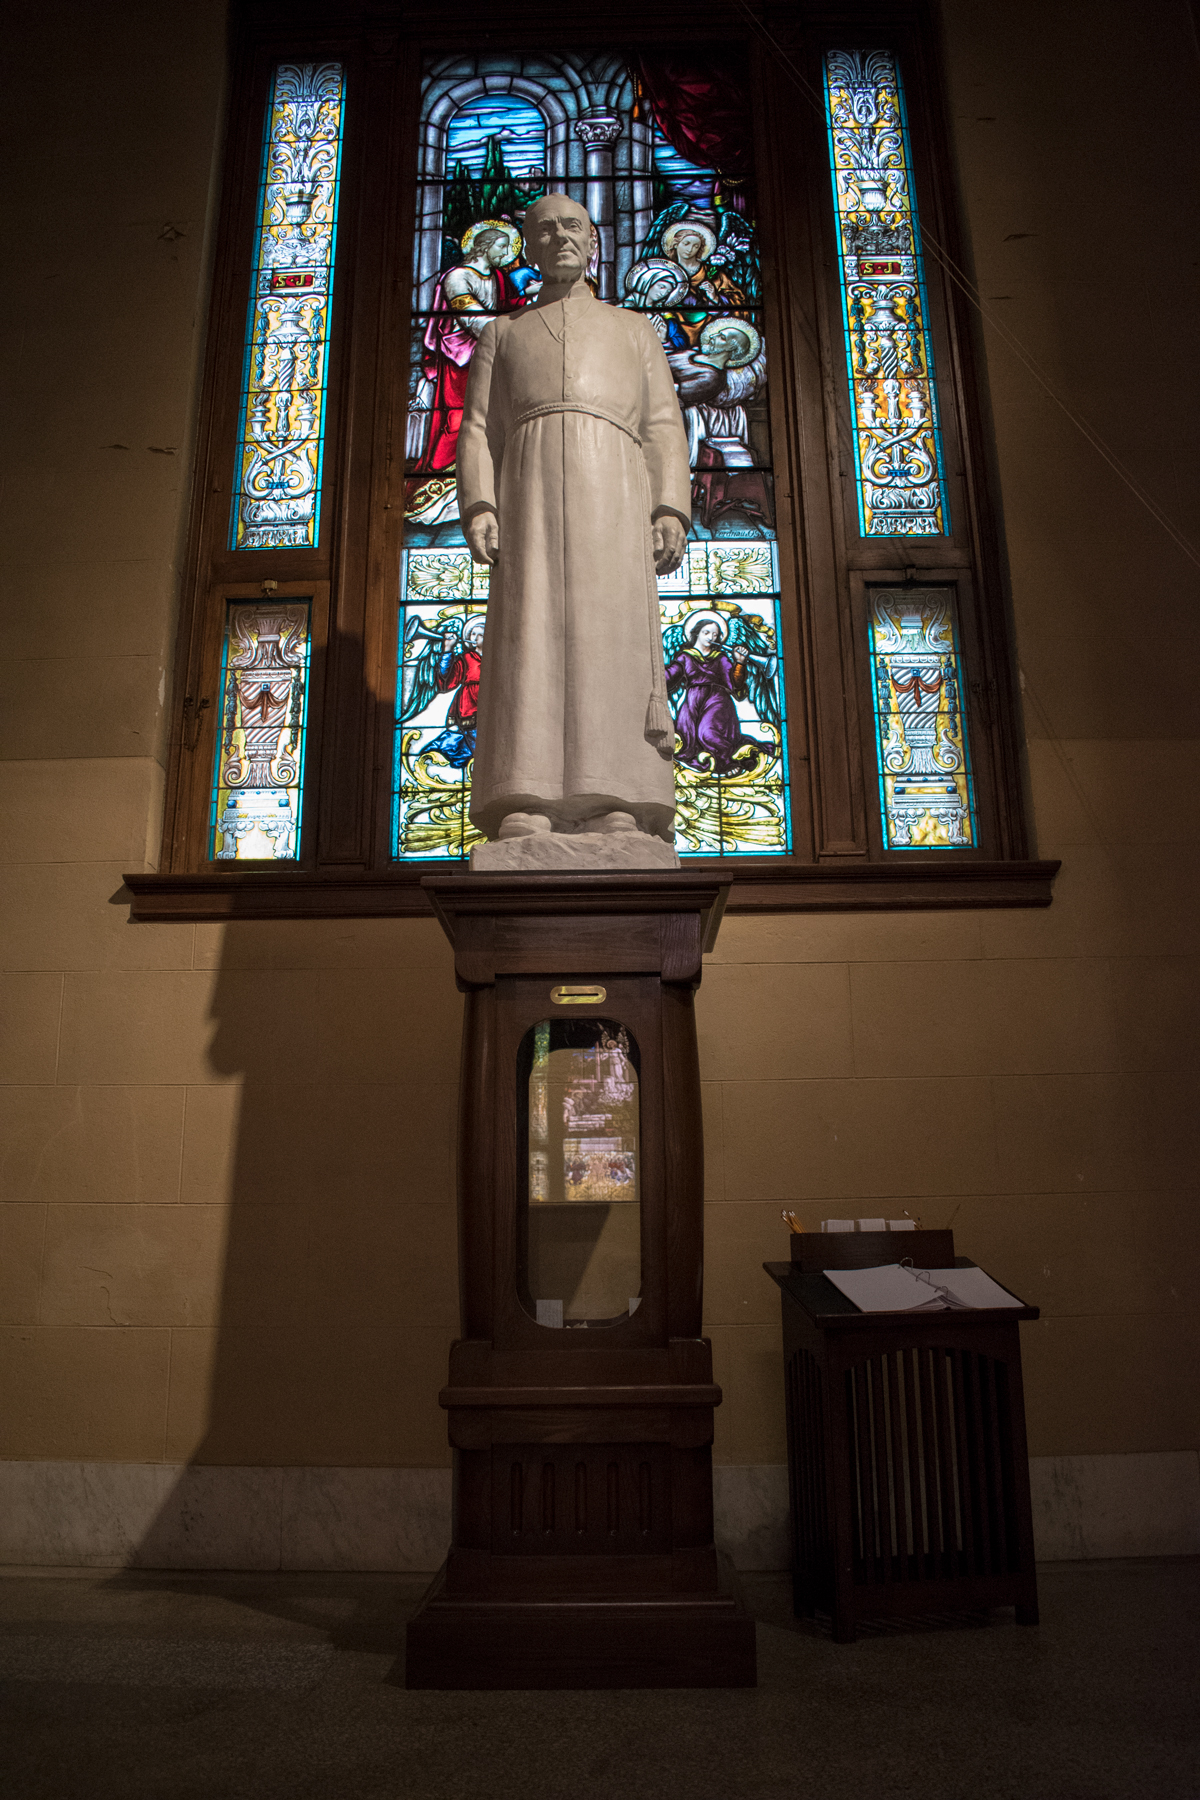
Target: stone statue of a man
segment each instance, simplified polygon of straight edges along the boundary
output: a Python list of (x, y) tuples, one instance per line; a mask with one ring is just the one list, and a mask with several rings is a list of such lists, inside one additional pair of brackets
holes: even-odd
[(490, 840), (558, 833), (639, 832), (673, 840), (673, 726), (666, 700), (656, 578), (681, 564), (691, 514), (687, 437), (664, 351), (648, 319), (596, 301), (583, 279), (595, 233), (584, 207), (562, 196), (548, 196), (531, 207), (524, 224), (527, 253), (544, 278), (536, 304), (493, 320), (484, 328), (472, 363), (457, 454), (460, 518), (475, 561), (493, 565), (482, 665), (470, 816)]

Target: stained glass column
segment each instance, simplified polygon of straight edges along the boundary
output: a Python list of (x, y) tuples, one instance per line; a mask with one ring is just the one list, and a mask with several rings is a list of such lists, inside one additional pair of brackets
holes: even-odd
[(318, 545), (321, 481), (328, 378), (328, 354), (344, 104), (343, 68), (339, 63), (282, 65), (276, 70), (268, 108), (236, 458), (230, 548), (245, 550)]
[(851, 396), (860, 532), (869, 537), (914, 537), (947, 534), (950, 528), (917, 213), (912, 188), (909, 138), (899, 74), (890, 52), (829, 52), (826, 63), (826, 111), (838, 236), (844, 331)]

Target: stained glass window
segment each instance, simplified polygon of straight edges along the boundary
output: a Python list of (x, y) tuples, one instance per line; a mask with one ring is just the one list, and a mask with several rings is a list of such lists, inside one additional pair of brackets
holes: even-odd
[(221, 705), (211, 822), (211, 854), (215, 860), (295, 860), (299, 856), (310, 642), (310, 607), (307, 601), (278, 603), (232, 602), (228, 603), (220, 689)]
[(343, 67), (338, 63), (281, 64), (275, 72), (267, 113), (235, 471), (230, 547), (237, 550), (317, 546), (326, 404), (328, 351), (344, 104)]
[(944, 534), (950, 531), (918, 221), (912, 186), (908, 128), (896, 59), (888, 51), (836, 51), (827, 54), (826, 104), (834, 199), (838, 224), (843, 321), (851, 396), (860, 530), (865, 537), (908, 537)]
[(977, 829), (964, 708), (963, 681), (953, 595), (946, 589), (900, 589), (871, 589), (869, 613), (870, 655), (884, 844), (887, 849), (968, 849), (977, 845)]
[(396, 858), (462, 859), (480, 837), (467, 816), (488, 571), (471, 565), (458, 518), (453, 469), (470, 359), (487, 318), (527, 305), (541, 281), (525, 259), (522, 224), (528, 206), (544, 192), (562, 192), (586, 206), (598, 228), (598, 250), (588, 276), (599, 299), (645, 312), (668, 354), (687, 431), (692, 472), (692, 523), (683, 568), (660, 581), (664, 645), (676, 731), (677, 847), (681, 855), (782, 855), (791, 847), (775, 518), (747, 83), (729, 56), (701, 61), (684, 51), (655, 50), (633, 58), (609, 51), (430, 57), (422, 89), (403, 563), (400, 586), (392, 848)]

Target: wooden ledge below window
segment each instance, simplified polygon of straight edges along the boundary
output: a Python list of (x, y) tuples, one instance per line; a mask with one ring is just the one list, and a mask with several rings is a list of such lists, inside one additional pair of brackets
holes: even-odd
[[(731, 885), (727, 913), (945, 910), (1049, 906), (1059, 861), (961, 862), (942, 856), (928, 860), (873, 863), (858, 859), (816, 864), (688, 861), (680, 873), (690, 881), (706, 876)], [(434, 916), (422, 878), (460, 872), (455, 865), (425, 863), (386, 873), (252, 869), (181, 874), (132, 873), (125, 875), (132, 923)]]

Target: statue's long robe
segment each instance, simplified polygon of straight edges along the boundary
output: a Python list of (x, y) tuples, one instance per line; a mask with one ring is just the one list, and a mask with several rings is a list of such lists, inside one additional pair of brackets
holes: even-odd
[(470, 816), (493, 839), (505, 814), (518, 810), (546, 813), (560, 830), (607, 810), (631, 811), (644, 831), (673, 838), (673, 732), (667, 711), (651, 541), (651, 515), (663, 509), (690, 523), (690, 482), (686, 434), (666, 357), (648, 320), (596, 301), (581, 281), (564, 301), (501, 316), (484, 327), (472, 364), (456, 458), (461, 518), (490, 506), (498, 515), (501, 552), (492, 573), (483, 652)]

